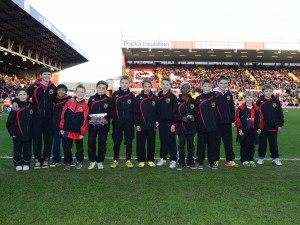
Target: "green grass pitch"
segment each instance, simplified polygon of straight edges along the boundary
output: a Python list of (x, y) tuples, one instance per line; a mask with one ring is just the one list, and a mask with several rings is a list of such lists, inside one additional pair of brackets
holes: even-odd
[[(299, 145), (300, 129), (300, 110), (290, 109), (285, 114), (285, 126), (279, 135), (279, 152), (284, 166), (277, 167), (267, 160), (264, 165), (253, 168), (226, 168), (222, 160), (219, 169), (215, 171), (208, 168), (201, 170), (191, 170), (186, 168), (182, 171), (172, 170), (167, 167), (159, 168), (136, 168), (128, 169), (124, 167), (124, 159), (121, 160), (122, 167), (114, 169), (109, 168), (113, 154), (111, 136), (108, 137), (107, 157), (104, 170), (87, 170), (88, 160), (83, 161), (85, 168), (78, 170), (72, 168), (70, 172), (63, 171), (62, 167), (37, 170), (31, 169), (27, 172), (16, 172), (12, 164), (12, 159), (2, 158), (6, 156), (12, 156), (12, 143), (5, 127), (7, 115), (2, 113), (0, 119), (0, 224), (96, 224), (161, 224), (165, 225), (186, 224), (210, 224), (214, 225), (241, 224), (299, 224), (300, 218), (300, 149)], [(234, 150), (239, 159), (239, 145), (234, 142)], [(159, 143), (157, 134), (156, 155), (159, 158)], [(122, 145), (121, 156), (125, 155)], [(222, 158), (225, 150), (221, 149)], [(85, 157), (87, 147), (85, 142)], [(133, 151), (135, 158), (135, 147)], [(136, 160), (132, 161), (136, 164)]]

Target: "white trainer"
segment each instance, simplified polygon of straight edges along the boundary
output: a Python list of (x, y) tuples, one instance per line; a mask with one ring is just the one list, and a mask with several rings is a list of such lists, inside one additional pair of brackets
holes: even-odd
[(171, 169), (173, 169), (177, 167), (176, 161), (171, 161), (169, 167)]
[(259, 157), (257, 163), (259, 165), (263, 165), (264, 163), (264, 158), (263, 157)]
[(282, 166), (283, 165), (279, 159), (280, 158), (274, 158), (276, 159), (272, 159), (272, 163), (276, 164), (278, 166)]
[(89, 166), (88, 167), (89, 170), (93, 169), (95, 167), (96, 163), (97, 162), (90, 162)]
[(104, 169), (103, 163), (101, 162), (99, 162), (98, 165), (98, 169)]
[(166, 160), (165, 160), (162, 158), (160, 158), (160, 159), (156, 165), (159, 166), (167, 165), (166, 164)]
[(23, 171), (28, 171), (29, 170), (29, 166), (27, 165), (23, 165)]
[(18, 166), (16, 166), (16, 171), (22, 171), (23, 169), (24, 168), (20, 165)]

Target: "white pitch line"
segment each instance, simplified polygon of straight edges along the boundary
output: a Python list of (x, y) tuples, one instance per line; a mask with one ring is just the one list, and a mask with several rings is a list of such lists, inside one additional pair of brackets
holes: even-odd
[[(280, 158), (280, 160), (285, 161), (300, 161), (300, 158)], [(10, 156), (0, 156), (0, 159), (11, 159), (14, 157)], [(112, 157), (105, 157), (105, 159), (111, 160), (114, 158)], [(132, 157), (133, 161), (134, 160), (138, 159), (136, 157)], [(265, 160), (273, 160), (270, 158), (265, 158)], [(122, 160), (126, 159), (123, 157), (118, 158)], [(220, 160), (225, 160), (225, 158), (220, 158)], [(158, 160), (161, 158), (156, 158), (154, 159)], [(86, 156), (84, 159), (88, 159)], [(234, 159), (237, 160), (239, 160), (239, 158)]]

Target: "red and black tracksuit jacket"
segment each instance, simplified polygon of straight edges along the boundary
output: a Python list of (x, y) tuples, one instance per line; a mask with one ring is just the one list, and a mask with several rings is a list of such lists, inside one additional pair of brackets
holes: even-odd
[(229, 91), (227, 91), (224, 93), (217, 91), (214, 92), (216, 105), (218, 119), (218, 123), (221, 124), (230, 124), (235, 122), (235, 109), (233, 97), (232, 93)]
[(21, 141), (27, 141), (31, 139), (32, 135), (31, 129), (32, 125), (32, 117), (33, 111), (32, 104), (28, 102), (21, 102), (19, 101), (18, 105), (20, 109), (17, 111), (11, 110), (11, 111), (7, 120), (6, 126), (11, 137), (12, 136), (16, 136), (16, 140), (17, 139)]
[(243, 103), (237, 110), (235, 115), (236, 121), (236, 125), (238, 129), (238, 130), (242, 130), (245, 134), (245, 130), (253, 129), (257, 131), (259, 129), (261, 129), (261, 131), (264, 127), (264, 122), (263, 115), (259, 107), (254, 103), (253, 102), (252, 107), (251, 109), (247, 108), (246, 103)]
[(185, 122), (181, 119), (184, 117), (188, 117), (186, 116), (191, 115), (195, 116), (195, 105), (196, 103), (194, 99), (189, 95), (188, 99), (183, 99), (181, 94), (178, 99), (175, 101), (174, 108), (174, 116), (176, 123), (177, 134), (181, 135), (182, 134), (195, 134), (196, 130), (195, 122), (193, 122), (189, 120), (188, 122)]
[(151, 130), (155, 128), (155, 124), (158, 120), (157, 103), (158, 99), (156, 95), (155, 96), (151, 90), (149, 94), (144, 94), (144, 91), (142, 91), (141, 94), (137, 95), (135, 99), (134, 114), (135, 126), (140, 126), (142, 130)]
[(278, 131), (278, 127), (283, 127), (284, 123), (284, 117), (281, 104), (275, 97), (273, 94), (270, 99), (265, 99), (263, 95), (258, 99), (256, 103), (257, 105), (261, 110), (263, 115), (264, 121), (264, 129), (268, 131), (274, 131), (274, 132)]
[(217, 120), (215, 96), (212, 92), (211, 92), (207, 94), (201, 93), (196, 99), (196, 108), (195, 106), (196, 112), (195, 111), (196, 116), (196, 127), (198, 131), (207, 132), (216, 131), (217, 127)]
[[(108, 131), (109, 130), (110, 120), (112, 118), (113, 112), (113, 102), (111, 98), (104, 94), (105, 95), (99, 95), (96, 93), (95, 95), (90, 97), (88, 102), (89, 110), (89, 114), (96, 114), (105, 113), (107, 114), (106, 119), (108, 120), (108, 124), (105, 124), (104, 126), (100, 126), (104, 129)], [(95, 127), (92, 125), (88, 125), (93, 127)]]
[(87, 133), (88, 129), (88, 121), (87, 119), (89, 111), (88, 105), (85, 100), (83, 100), (79, 102), (75, 98), (71, 98), (71, 99), (67, 101), (63, 108), (63, 110), (61, 116), (60, 129), (65, 131), (65, 136), (72, 139), (77, 140), (79, 140), (79, 136), (81, 135), (85, 135)]
[(174, 113), (173, 115), (174, 109), (174, 104), (176, 100), (177, 99), (175, 94), (173, 94), (170, 90), (165, 94), (161, 91), (158, 93), (158, 120), (159, 122), (166, 121), (170, 121), (174, 122)]
[(61, 119), (61, 116), (63, 108), (66, 103), (70, 98), (70, 96), (66, 95), (61, 98), (56, 97), (54, 100), (54, 103), (52, 108), (53, 112), (53, 124), (55, 133), (59, 133), (60, 129), (59, 127)]
[(45, 86), (41, 84), (41, 78), (36, 80), (34, 84), (30, 85), (27, 90), (28, 90), (29, 98), (31, 97), (32, 98), (32, 102), (34, 114), (34, 117), (43, 118), (51, 118), (52, 116), (52, 108), (55, 97), (57, 94), (56, 86), (51, 81), (48, 86)]
[(113, 116), (114, 120), (113, 123), (116, 124), (121, 127), (125, 127), (129, 125), (133, 125), (134, 123), (134, 105), (135, 97), (133, 93), (129, 91), (129, 89), (125, 91), (120, 89), (112, 94), (112, 100), (114, 104), (114, 111)]

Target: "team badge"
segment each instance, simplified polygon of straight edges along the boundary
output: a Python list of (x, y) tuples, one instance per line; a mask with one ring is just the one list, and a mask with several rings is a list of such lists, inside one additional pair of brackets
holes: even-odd
[(193, 109), (194, 109), (194, 104), (190, 104), (190, 108)]
[(212, 102), (211, 105), (213, 107), (217, 106), (216, 105), (215, 102)]
[(105, 103), (104, 106), (105, 110), (106, 109), (108, 108), (108, 104)]
[(131, 99), (128, 99), (127, 102), (127, 104), (131, 104), (132, 103)]
[(49, 94), (53, 94), (54, 93), (53, 89), (50, 89), (49, 92)]
[(82, 109), (84, 108), (80, 107), (79, 106), (78, 111), (82, 112), (84, 110)]
[(272, 104), (273, 108), (276, 108), (277, 104), (275, 103)]
[(166, 101), (166, 103), (170, 103), (170, 98), (167, 98)]
[(199, 102), (203, 101), (201, 100), (203, 99), (199, 99)]
[(30, 108), (29, 114), (32, 115), (33, 114), (33, 110), (31, 109)]
[(230, 101), (231, 97), (229, 96), (227, 96), (227, 100)]
[(152, 106), (155, 106), (156, 104), (156, 102), (154, 101), (152, 101)]
[(117, 98), (120, 96), (116, 95)]

